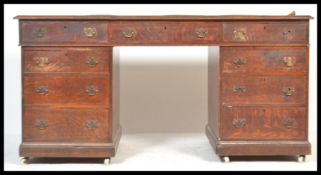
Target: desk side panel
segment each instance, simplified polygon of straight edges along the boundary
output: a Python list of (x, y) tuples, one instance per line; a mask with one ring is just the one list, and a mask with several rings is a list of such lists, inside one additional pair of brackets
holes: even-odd
[(120, 80), (120, 63), (119, 48), (117, 47), (113, 47), (112, 58), (113, 56), (112, 75), (112, 120), (112, 132), (113, 142), (115, 145), (116, 150), (118, 145), (118, 144), (121, 134), (121, 129), (119, 117), (119, 94), (120, 84), (119, 86)]
[(220, 102), (220, 82), (219, 57), (219, 47), (211, 46), (208, 51), (208, 123), (207, 125), (212, 132), (218, 137), (219, 135), (219, 116), (220, 110), (219, 112)]

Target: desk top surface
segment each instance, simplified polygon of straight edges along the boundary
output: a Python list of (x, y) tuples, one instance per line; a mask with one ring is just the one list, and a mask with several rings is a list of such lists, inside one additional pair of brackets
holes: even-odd
[(259, 15), (261, 16), (255, 15), (235, 15), (213, 16), (203, 16), (199, 15), (195, 16), (187, 15), (175, 15), (153, 16), (127, 16), (105, 15), (90, 15), (80, 16), (82, 15), (74, 16), (53, 16), (55, 15), (49, 16), (37, 16), (23, 15), (19, 15), (14, 18), (15, 19), (26, 20), (111, 20), (109, 21), (118, 20), (126, 20), (143, 21), (154, 20), (165, 21), (172, 20), (195, 21), (231, 21), (254, 20), (306, 20), (313, 19), (313, 17), (305, 15), (299, 16), (290, 16), (292, 15), (284, 16), (267, 16)]

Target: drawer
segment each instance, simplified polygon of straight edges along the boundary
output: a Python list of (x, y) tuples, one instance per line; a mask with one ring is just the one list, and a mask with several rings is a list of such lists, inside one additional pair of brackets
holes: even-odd
[(308, 48), (304, 47), (223, 47), (220, 49), (221, 65), (222, 69), (221, 70), (223, 74), (253, 74), (257, 75), (270, 74), (278, 74), (282, 75), (289, 74), (294, 74), (299, 73), (304, 74), (307, 72), (308, 62)]
[(66, 21), (62, 22), (52, 21), (22, 21), (20, 24), (21, 30), (20, 37), (21, 44), (46, 44), (63, 43), (67, 44), (88, 43), (103, 43), (107, 42), (107, 22), (98, 22), (94, 21), (88, 22), (79, 22), (81, 21), (76, 22)]
[(161, 43), (167, 41), (176, 41), (180, 27), (179, 22), (158, 22), (152, 21), (154, 22), (125, 22), (127, 23), (121, 22), (110, 22), (108, 29), (108, 33), (110, 41), (114, 42), (135, 43), (145, 45), (151, 43)]
[(295, 43), (300, 44), (298, 43), (307, 44), (308, 42), (308, 22), (225, 22), (223, 25), (223, 42), (234, 43), (281, 43), (279, 44)]
[(24, 108), (23, 125), (23, 141), (26, 142), (83, 142), (89, 143), (87, 142), (111, 142), (111, 118), (109, 110), (104, 109), (57, 109), (35, 108)]
[(185, 22), (181, 23), (182, 28), (181, 29), (181, 33), (182, 41), (194, 41), (208, 43), (216, 43), (221, 42), (222, 38), (222, 25), (221, 23), (207, 22)]
[(102, 75), (96, 75), (98, 76), (90, 75), (81, 75), (73, 76), (67, 75), (63, 76), (47, 75), (30, 75), (26, 76), (26, 74), (23, 79), (23, 84), (24, 104), (47, 105), (71, 105), (75, 106), (88, 105), (102, 105), (107, 108), (111, 106), (111, 83), (110, 76)]
[(35, 47), (27, 48), (29, 47), (23, 49), (23, 68), (25, 73), (36, 72), (42, 73), (49, 72), (47, 73), (60, 72), (86, 72), (91, 73), (100, 72), (111, 73), (112, 55), (112, 51), (110, 47), (58, 47), (41, 47), (33, 48)]
[(304, 107), (239, 107), (225, 108), (225, 106), (222, 110), (222, 117), (220, 121), (221, 138), (225, 140), (307, 140), (307, 109)]
[(222, 102), (229, 104), (307, 104), (307, 78), (304, 76), (297, 76), (299, 77), (291, 76), (225, 76), (222, 80), (221, 93), (222, 91)]

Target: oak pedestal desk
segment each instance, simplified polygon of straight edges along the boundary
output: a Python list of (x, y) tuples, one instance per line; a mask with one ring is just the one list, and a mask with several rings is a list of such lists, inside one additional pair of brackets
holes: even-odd
[(293, 14), (286, 16), (141, 16), (18, 16), (20, 31), (20, 44), (22, 48), (22, 99), (23, 105), (22, 126), (23, 134), (20, 155), (24, 164), (29, 157), (104, 157), (107, 164), (110, 157), (114, 158), (121, 135), (121, 127), (119, 121), (119, 68), (117, 46), (209, 46), (208, 67), (208, 122), (206, 126), (206, 135), (217, 154), (223, 157), (224, 161), (229, 162), (229, 156), (290, 155), (298, 156), (298, 161), (303, 161), (306, 155), (311, 154), (311, 147), (308, 141), (308, 78), (309, 56), (309, 16), (298, 16)]

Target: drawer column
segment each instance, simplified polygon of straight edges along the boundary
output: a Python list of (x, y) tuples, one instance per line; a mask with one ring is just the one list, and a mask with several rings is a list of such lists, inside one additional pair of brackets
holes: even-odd
[(223, 156), (292, 155), (306, 155), (311, 154), (311, 147), (308, 141), (308, 56), (309, 49), (304, 46), (286, 46), (280, 47), (268, 46), (255, 46), (247, 47), (239, 46), (235, 47), (231, 46), (225, 47), (209, 47), (208, 78), (208, 123), (206, 127), (206, 133), (209, 140), (218, 155)]
[(22, 119), (23, 137), (19, 153), (21, 157), (96, 157), (107, 158), (115, 156), (121, 134), (121, 130), (118, 117), (119, 101), (119, 67), (117, 50), (112, 47), (22, 47), (22, 58), (23, 104), (23, 114)]

